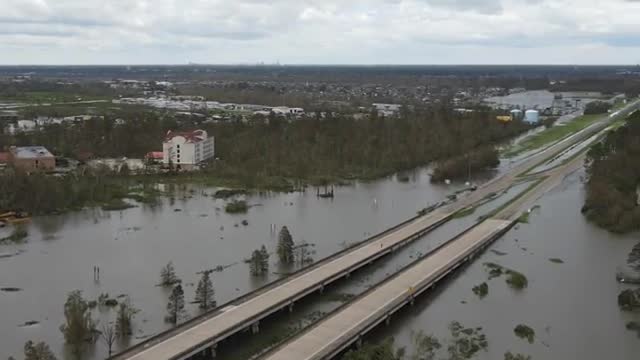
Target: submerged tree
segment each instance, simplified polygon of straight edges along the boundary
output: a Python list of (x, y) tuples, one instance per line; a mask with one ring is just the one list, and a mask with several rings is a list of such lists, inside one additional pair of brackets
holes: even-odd
[(133, 319), (135, 315), (139, 310), (134, 307), (131, 303), (130, 299), (127, 297), (125, 301), (122, 301), (119, 305), (118, 314), (117, 312), (115, 331), (118, 337), (122, 339), (131, 336), (133, 333)]
[(531, 360), (531, 356), (529, 356), (522, 354), (514, 354), (510, 352), (506, 352), (504, 356), (504, 360)]
[(180, 280), (177, 276), (175, 272), (175, 269), (172, 261), (170, 261), (166, 266), (162, 268), (161, 273), (160, 275), (161, 279), (160, 285), (166, 287), (172, 286), (180, 282)]
[(91, 315), (88, 303), (82, 296), (81, 291), (77, 290), (69, 294), (64, 306), (65, 324), (61, 325), (60, 330), (64, 333), (65, 342), (73, 347), (74, 352), (79, 353), (81, 349), (82, 344), (95, 341), (96, 329), (96, 324)]
[(185, 313), (184, 306), (185, 308), (184, 296), (184, 292), (181, 285), (179, 284), (173, 288), (172, 292), (169, 297), (169, 300), (167, 306), (168, 316), (164, 319), (176, 326), (181, 316)]
[(260, 250), (260, 268), (262, 273), (264, 274), (268, 273), (269, 269), (269, 261), (270, 255), (264, 245), (263, 244)]
[(436, 353), (442, 346), (438, 340), (438, 339), (433, 336), (424, 334), (424, 331), (421, 330), (417, 332), (412, 332), (412, 342), (414, 347), (414, 351), (410, 358), (412, 360), (431, 360), (435, 359)]
[(269, 269), (269, 255), (264, 244), (260, 250), (254, 250), (251, 257), (249, 261), (251, 275), (256, 276), (261, 276), (267, 274)]
[(112, 324), (108, 324), (110, 325), (102, 325), (102, 328), (100, 336), (107, 347), (108, 351), (108, 356), (111, 357), (112, 353), (113, 344), (114, 344), (117, 338), (117, 335), (115, 330)]
[(206, 310), (216, 306), (216, 302), (214, 298), (215, 294), (212, 282), (210, 277), (211, 271), (204, 271), (196, 289), (195, 302), (199, 304), (199, 309)]
[(294, 259), (294, 243), (291, 235), (287, 227), (284, 225), (279, 234), (278, 246), (277, 251), (279, 259), (281, 263), (289, 265), (293, 263)]
[(313, 257), (312, 259), (313, 252), (308, 248), (313, 245), (304, 242), (295, 246), (293, 251), (294, 259), (295, 264), (300, 267), (304, 266), (313, 262)]
[(35, 344), (31, 341), (27, 341), (24, 346), (24, 352), (25, 360), (57, 360), (55, 356), (46, 343), (42, 342)]

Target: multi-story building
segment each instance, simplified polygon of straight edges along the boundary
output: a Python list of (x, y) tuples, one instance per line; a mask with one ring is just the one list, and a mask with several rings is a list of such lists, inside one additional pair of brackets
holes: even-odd
[(206, 131), (202, 130), (195, 130), (187, 132), (177, 132), (169, 131), (166, 136), (163, 145), (163, 164), (177, 169), (192, 170), (199, 164), (215, 156), (214, 141), (214, 137), (209, 137)]

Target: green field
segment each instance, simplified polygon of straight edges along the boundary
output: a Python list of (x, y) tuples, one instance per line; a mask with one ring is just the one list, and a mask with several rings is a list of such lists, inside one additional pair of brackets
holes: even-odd
[(564, 138), (580, 131), (594, 123), (598, 120), (603, 118), (607, 114), (599, 114), (595, 115), (583, 115), (569, 122), (564, 125), (552, 127), (530, 137), (519, 144), (507, 150), (504, 155), (507, 157), (512, 157), (534, 149), (537, 149), (556, 142)]
[(19, 93), (14, 96), (0, 98), (0, 100), (4, 100), (20, 102), (31, 104), (46, 103), (60, 103), (81, 101), (102, 100), (109, 100), (113, 97), (103, 96), (96, 96), (85, 94), (77, 94), (48, 91), (31, 91)]

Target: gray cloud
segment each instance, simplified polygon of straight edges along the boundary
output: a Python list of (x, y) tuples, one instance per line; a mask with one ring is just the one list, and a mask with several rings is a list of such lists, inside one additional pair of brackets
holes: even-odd
[[(462, 60), (483, 58), (495, 53), (495, 62), (510, 62), (498, 53), (504, 49), (512, 49), (516, 51), (553, 48), (559, 58), (572, 59), (574, 52), (611, 47), (626, 49), (617, 55), (622, 60), (628, 56), (640, 59), (640, 27), (635, 16), (640, 10), (640, 1), (623, 0), (441, 0), (274, 0), (267, 2), (258, 0), (0, 0), (0, 52), (11, 55), (0, 57), (0, 62), (8, 63), (49, 61), (55, 63), (110, 61), (140, 63), (176, 61), (176, 49), (181, 49), (180, 55), (197, 62), (246, 62), (278, 60), (285, 62), (377, 63), (438, 61), (450, 55), (433, 53), (444, 49)], [(546, 62), (546, 54), (541, 50), (530, 62)]]

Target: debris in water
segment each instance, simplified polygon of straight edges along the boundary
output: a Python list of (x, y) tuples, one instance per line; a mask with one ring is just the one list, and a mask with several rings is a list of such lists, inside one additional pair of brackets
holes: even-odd
[(493, 253), (499, 256), (504, 256), (508, 254), (509, 253), (498, 251), (499, 250), (495, 250), (491, 249), (493, 250), (489, 250)]
[(13, 287), (3, 287), (5, 288), (0, 288), (0, 291), (7, 292), (19, 292), (23, 290), (21, 288)]
[(243, 226), (248, 226), (248, 224), (249, 224), (247, 220), (244, 220), (241, 222)]
[(35, 321), (31, 320), (33, 321), (27, 321), (23, 324), (18, 327), (27, 327), (37, 325), (39, 324), (39, 321)]
[(180, 212), (183, 210), (181, 209), (178, 208), (174, 209), (174, 212)]

